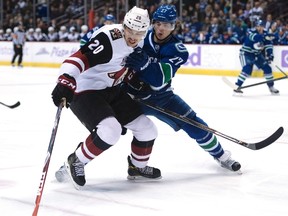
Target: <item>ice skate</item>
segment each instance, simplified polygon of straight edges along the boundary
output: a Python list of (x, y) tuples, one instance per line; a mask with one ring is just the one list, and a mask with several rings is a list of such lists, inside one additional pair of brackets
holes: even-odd
[(139, 168), (133, 165), (131, 161), (130, 156), (128, 156), (128, 177), (126, 177), (130, 180), (147, 179), (160, 179), (162, 178), (160, 170), (156, 168), (148, 166), (146, 166), (143, 168)]
[(229, 151), (225, 151), (223, 155), (219, 158), (215, 158), (215, 159), (220, 165), (222, 167), (234, 172), (238, 172), (236, 173), (241, 174), (241, 169), (240, 171), (241, 166), (239, 162), (236, 161), (231, 158), (231, 153)]
[(84, 168), (85, 164), (81, 162), (78, 158), (75, 153), (72, 153), (68, 158), (66, 163), (65, 161), (65, 167), (72, 181), (75, 188), (79, 190), (82, 186), (84, 186), (86, 182), (85, 177), (85, 173)]
[(55, 177), (58, 182), (68, 182), (70, 178), (69, 175), (69, 174), (66, 169), (65, 166), (66, 165), (62, 165), (55, 173)]
[(269, 87), (269, 91), (270, 89), (271, 94), (275, 95), (279, 94), (279, 90), (277, 90), (274, 86), (270, 86), (272, 87)]

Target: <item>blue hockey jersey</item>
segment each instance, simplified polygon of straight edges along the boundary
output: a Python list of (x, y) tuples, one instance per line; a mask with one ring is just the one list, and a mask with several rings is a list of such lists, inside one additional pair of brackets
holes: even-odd
[(246, 38), (240, 51), (245, 53), (246, 54), (258, 55), (262, 53), (264, 56), (268, 56), (273, 55), (273, 35), (269, 34), (265, 29), (263, 32), (263, 34), (261, 34), (255, 29), (250, 29), (252, 30), (248, 30)]
[(148, 54), (150, 61), (149, 66), (140, 72), (138, 72), (133, 76), (136, 76), (138, 81), (143, 83), (144, 81), (146, 88), (138, 89), (143, 92), (135, 92), (135, 89), (130, 89), (130, 93), (134, 95), (141, 94), (148, 94), (164, 91), (171, 86), (171, 81), (175, 74), (182, 64), (184, 64), (187, 60), (189, 55), (188, 51), (182, 42), (177, 39), (173, 36), (170, 37), (169, 40), (162, 44), (154, 43), (153, 38), (154, 34), (153, 31), (149, 31), (144, 41), (143, 50)]

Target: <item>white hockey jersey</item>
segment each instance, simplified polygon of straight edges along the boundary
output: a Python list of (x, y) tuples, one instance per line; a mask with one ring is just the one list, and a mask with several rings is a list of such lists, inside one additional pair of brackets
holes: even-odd
[[(75, 93), (78, 93), (89, 90), (100, 90), (117, 85), (122, 82), (123, 79), (127, 70), (123, 65), (124, 58), (133, 52), (133, 48), (128, 46), (124, 38), (122, 24), (115, 24), (113, 25), (106, 25), (94, 32), (89, 42), (88, 42), (75, 53), (66, 59), (60, 67), (60, 74), (66, 73), (75, 78), (77, 86)], [(143, 46), (143, 40), (137, 45)]]

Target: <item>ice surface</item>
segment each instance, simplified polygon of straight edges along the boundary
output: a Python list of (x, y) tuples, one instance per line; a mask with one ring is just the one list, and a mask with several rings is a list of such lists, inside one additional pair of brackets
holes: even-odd
[[(226, 134), (247, 142), (257, 142), (269, 136), (279, 127), (283, 126), (285, 131), (278, 141), (262, 150), (254, 151), (219, 137), (223, 148), (232, 151), (232, 156), (242, 164), (242, 176), (223, 169), (216, 162), (182, 131), (176, 133), (166, 125), (153, 118), (160, 132), (148, 164), (161, 169), (163, 178), (157, 181), (143, 182), (127, 181), (127, 156), (130, 152), (131, 132), (121, 138), (118, 143), (86, 166), (86, 177), (87, 183), (81, 191), (77, 191), (70, 183), (57, 183), (54, 177), (54, 173), (79, 143), (85, 139), (88, 133), (68, 108), (63, 109), (46, 182), (38, 214), (40, 216), (98, 216), (102, 215), (149, 216), (179, 215), (259, 216), (287, 216), (288, 190), (288, 134), (288, 89), (287, 80), (276, 81), (274, 86), (280, 90), (280, 96), (272, 96), (265, 84), (245, 89), (242, 97), (234, 97), (232, 91), (222, 80), (220, 76), (177, 75), (173, 82), (175, 92), (185, 99), (199, 115), (213, 128)], [(58, 75), (58, 70), (49, 68), (32, 68), (26, 67), (22, 69), (0, 66), (0, 101), (10, 105), (20, 100), (21, 105), (13, 110), (0, 105), (0, 214), (4, 216), (21, 216), (32, 215), (38, 188), (57, 109), (51, 99), (51, 93)], [(245, 84), (263, 81), (263, 78), (249, 78)], [(231, 81), (235, 82), (236, 77), (228, 77)]]

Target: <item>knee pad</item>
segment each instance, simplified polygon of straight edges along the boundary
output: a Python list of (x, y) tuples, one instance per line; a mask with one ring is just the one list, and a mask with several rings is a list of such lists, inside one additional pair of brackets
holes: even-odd
[(114, 145), (120, 138), (122, 130), (121, 124), (118, 122), (116, 118), (112, 117), (108, 117), (100, 122), (97, 126), (97, 135), (105, 142), (111, 145)]
[(140, 141), (147, 141), (156, 139), (158, 132), (156, 127), (154, 123), (148, 117), (144, 115), (141, 115), (134, 120), (126, 125), (124, 126), (127, 128), (131, 130), (135, 138)]

